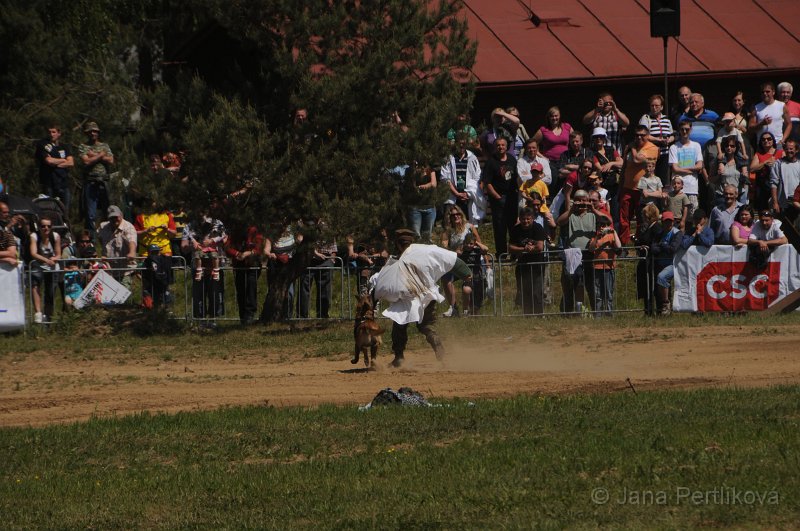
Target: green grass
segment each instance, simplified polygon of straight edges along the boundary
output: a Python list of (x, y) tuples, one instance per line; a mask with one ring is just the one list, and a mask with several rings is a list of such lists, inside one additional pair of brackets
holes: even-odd
[[(280, 409), (252, 407), (173, 415), (143, 415), (46, 428), (0, 430), (0, 507), (4, 528), (280, 528), (584, 528), (793, 527), (800, 516), (800, 488), (797, 481), (800, 387), (770, 389), (635, 393), (596, 396), (530, 397), (469, 403), (455, 401), (437, 409), (391, 408), (360, 412), (352, 408)], [(609, 494), (607, 504), (594, 503), (592, 495)]]

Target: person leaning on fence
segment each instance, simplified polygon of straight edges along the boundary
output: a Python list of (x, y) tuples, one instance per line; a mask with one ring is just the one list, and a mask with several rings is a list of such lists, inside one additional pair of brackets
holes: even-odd
[[(317, 290), (315, 304), (317, 318), (328, 319), (332, 296), (332, 272), (336, 265), (335, 261), (338, 251), (338, 247), (335, 239), (331, 240), (320, 238), (314, 245), (309, 269), (304, 272), (301, 278), (298, 302), (298, 313), (300, 318), (308, 318), (312, 282), (317, 283)], [(316, 223), (317, 230), (323, 235), (327, 229), (327, 223), (322, 219), (318, 219)]]
[(651, 249), (654, 242), (658, 241), (663, 229), (661, 220), (662, 216), (655, 204), (648, 204), (642, 210), (642, 219), (635, 238), (638, 260), (636, 264), (636, 283), (637, 299), (644, 300), (644, 310), (646, 315), (653, 315), (657, 312), (654, 303), (655, 284), (654, 267), (654, 257)]
[[(602, 217), (611, 220), (608, 215), (594, 207), (589, 200), (588, 193), (584, 190), (577, 190), (572, 198), (565, 193), (565, 209), (556, 222), (560, 226), (564, 243), (565, 261), (561, 279), (563, 292), (562, 309), (565, 313), (575, 313), (577, 304), (583, 305), (585, 286), (593, 286), (593, 269), (590, 265), (594, 254), (587, 250), (589, 241), (596, 234), (597, 218)], [(590, 299), (592, 305), (594, 300)]]
[[(10, 231), (6, 230), (6, 226), (0, 226), (0, 263), (7, 264), (13, 266), (17, 266), (18, 262), (18, 252), (16, 239)], [(0, 220), (10, 218), (10, 210), (7, 204), (3, 202), (0, 202)]]
[(53, 229), (53, 221), (46, 216), (39, 219), (39, 231), (30, 234), (29, 251), (32, 259), (31, 268), (31, 290), (34, 306), (34, 323), (41, 323), (50, 319), (53, 315), (55, 291), (55, 272), (59, 269), (57, 261), (61, 258), (60, 236)]
[(158, 308), (162, 306), (166, 306), (170, 303), (171, 296), (169, 290), (169, 286), (174, 282), (171, 255), (162, 254), (162, 247), (156, 243), (151, 243), (148, 247), (148, 254), (143, 263), (142, 280), (142, 306), (147, 309)]
[[(702, 208), (697, 208), (692, 215), (692, 223), (688, 225), (686, 230), (681, 233), (676, 234), (672, 237), (680, 240), (677, 248), (685, 250), (695, 246), (710, 248), (714, 243), (714, 234), (708, 223), (708, 216)], [(656, 279), (658, 300), (660, 307), (659, 313), (667, 316), (670, 312), (669, 299), (669, 291), (674, 275), (674, 268), (672, 262), (664, 267), (658, 275)]]
[(545, 257), (543, 253), (547, 236), (542, 226), (534, 222), (536, 214), (533, 209), (526, 207), (520, 213), (520, 222), (512, 228), (509, 243), (509, 251), (516, 260), (515, 275), (517, 286), (517, 292), (521, 301), (524, 315), (541, 315), (544, 311), (544, 267)]
[[(102, 248), (102, 256), (109, 259), (115, 268), (125, 268), (132, 269), (137, 266), (137, 235), (133, 224), (124, 219), (120, 208), (112, 204), (108, 209), (108, 221), (101, 223), (98, 235)], [(131, 286), (131, 273), (127, 272), (123, 274), (119, 271), (115, 271), (113, 275), (115, 279), (121, 282), (129, 290)]]
[(656, 298), (654, 310), (663, 315), (670, 314), (670, 281), (674, 275), (673, 266), (674, 256), (678, 250), (682, 241), (682, 234), (675, 224), (675, 215), (670, 211), (666, 211), (662, 214), (661, 225), (661, 233), (650, 243), (650, 252), (653, 264), (653, 274), (656, 281), (655, 293)]
[(258, 279), (261, 273), (261, 262), (264, 245), (264, 238), (255, 225), (243, 227), (234, 227), (226, 243), (225, 252), (231, 262), (233, 269), (240, 323), (245, 326), (255, 324), (258, 307), (257, 292)]
[(759, 219), (754, 224), (748, 239), (749, 261), (756, 267), (760, 269), (766, 266), (769, 261), (769, 257), (775, 247), (788, 243), (788, 240), (781, 229), (779, 224), (775, 224), (773, 211), (769, 209), (764, 209), (759, 214)]
[(64, 264), (63, 284), (64, 302), (65, 308), (71, 308), (82, 292), (85, 286), (86, 282), (85, 274), (80, 269), (81, 264), (77, 261), (69, 261)]
[(603, 217), (597, 217), (598, 230), (589, 242), (588, 249), (593, 252), (594, 283), (592, 287), (594, 300), (593, 306), (598, 315), (611, 316), (614, 309), (613, 301), (615, 282), (616, 257), (621, 251), (621, 243), (617, 234), (613, 227), (610, 219)]
[[(450, 205), (447, 212), (449, 219), (449, 229), (442, 234), (442, 246), (456, 253), (466, 263), (473, 260), (470, 254), (477, 250), (480, 256), (488, 251), (488, 247), (481, 242), (479, 234), (475, 226), (466, 221), (464, 212), (457, 205)], [(453, 274), (447, 273), (441, 278), (449, 306), (448, 310), (442, 315), (445, 317), (460, 317)], [(470, 304), (473, 294), (473, 284), (465, 282), (462, 287), (462, 307), (466, 314), (471, 309)], [(471, 306), (480, 308), (480, 302)], [(479, 257), (477, 266), (480, 267)], [(473, 279), (479, 275), (473, 275)], [(478, 277), (483, 279), (482, 274)]]

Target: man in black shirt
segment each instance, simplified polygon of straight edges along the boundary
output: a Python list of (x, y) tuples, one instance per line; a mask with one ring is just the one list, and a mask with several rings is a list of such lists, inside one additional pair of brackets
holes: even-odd
[(507, 253), (507, 233), (514, 225), (516, 220), (518, 196), (517, 191), (517, 160), (507, 152), (508, 148), (508, 143), (506, 139), (501, 137), (495, 141), (495, 152), (492, 158), (488, 159), (481, 174), (481, 181), (491, 206), (492, 220), (496, 254), (501, 255)]
[(60, 143), (61, 129), (59, 125), (51, 125), (48, 129), (48, 138), (42, 139), (36, 143), (35, 159), (39, 167), (40, 193), (53, 197), (57, 197), (61, 200), (68, 212), (71, 198), (69, 183), (69, 169), (75, 165), (69, 146)]

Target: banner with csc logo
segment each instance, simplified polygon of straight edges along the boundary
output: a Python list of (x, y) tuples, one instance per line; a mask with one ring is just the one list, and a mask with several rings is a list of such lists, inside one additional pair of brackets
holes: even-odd
[(673, 311), (727, 312), (734, 311), (756, 311), (765, 309), (778, 300), (800, 288), (800, 258), (792, 245), (783, 245), (773, 250), (768, 266), (758, 269), (748, 262), (749, 251), (744, 247), (738, 249), (732, 246), (717, 245), (710, 248), (692, 247), (683, 253), (676, 255), (674, 262), (675, 274), (675, 289), (673, 303)]

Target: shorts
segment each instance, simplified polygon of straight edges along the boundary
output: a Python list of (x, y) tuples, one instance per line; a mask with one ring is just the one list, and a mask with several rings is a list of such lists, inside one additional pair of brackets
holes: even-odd
[(215, 259), (219, 258), (219, 254), (217, 251), (195, 250), (192, 255), (195, 260), (211, 259)]

